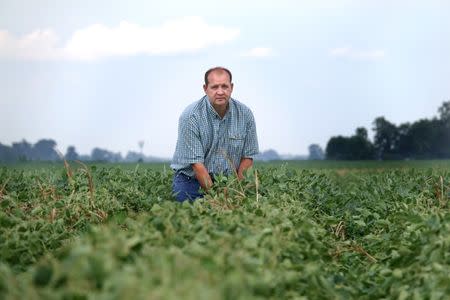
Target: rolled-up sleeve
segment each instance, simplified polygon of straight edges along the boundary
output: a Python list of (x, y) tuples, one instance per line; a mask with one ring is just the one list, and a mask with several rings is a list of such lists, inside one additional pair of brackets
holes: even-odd
[(252, 112), (249, 112), (249, 119), (247, 123), (247, 132), (244, 145), (243, 153), (243, 157), (250, 158), (252, 158), (259, 153), (259, 149), (257, 136), (255, 120)]

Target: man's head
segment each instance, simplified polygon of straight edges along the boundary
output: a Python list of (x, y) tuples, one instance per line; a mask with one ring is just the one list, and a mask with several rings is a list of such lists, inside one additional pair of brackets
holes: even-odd
[(226, 109), (233, 90), (232, 76), (231, 72), (227, 69), (222, 67), (216, 67), (208, 70), (205, 74), (205, 83), (203, 87), (205, 92), (209, 99), (211, 103), (216, 110), (220, 109), (221, 110)]

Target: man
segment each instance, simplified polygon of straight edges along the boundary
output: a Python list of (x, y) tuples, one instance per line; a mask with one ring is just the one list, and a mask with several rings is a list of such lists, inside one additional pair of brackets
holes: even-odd
[(175, 172), (173, 182), (173, 191), (178, 201), (193, 200), (203, 196), (200, 192), (200, 186), (206, 192), (213, 184), (214, 175), (220, 174), (229, 175), (236, 174), (239, 179), (243, 178), (244, 171), (253, 166), (253, 158), (259, 151), (254, 118), (250, 109), (230, 96), (233, 90), (232, 75), (228, 69), (221, 67), (215, 67), (205, 72), (203, 89), (206, 95), (186, 108), (179, 118), (178, 137), (176, 148), (171, 166)]

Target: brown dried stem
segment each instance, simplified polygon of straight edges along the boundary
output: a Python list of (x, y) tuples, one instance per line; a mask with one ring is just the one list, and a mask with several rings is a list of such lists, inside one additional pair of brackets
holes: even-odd
[(88, 167), (85, 164), (78, 160), (76, 160), (77, 163), (81, 165), (83, 169), (86, 173), (88, 178), (89, 187), (90, 197), (90, 203), (91, 207), (95, 207), (94, 202), (94, 188), (93, 179)]
[(10, 179), (11, 178), (7, 178), (5, 182), (3, 184), (0, 189), (0, 200), (2, 199), (5, 194), (5, 192), (4, 194), (6, 186)]

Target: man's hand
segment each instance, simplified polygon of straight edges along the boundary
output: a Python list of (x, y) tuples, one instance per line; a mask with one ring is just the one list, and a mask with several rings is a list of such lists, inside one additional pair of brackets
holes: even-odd
[(212, 187), (213, 183), (208, 171), (203, 163), (195, 163), (191, 165), (194, 171), (196, 179), (198, 180), (203, 190), (208, 191), (208, 189)]
[(252, 158), (248, 158), (244, 157), (242, 158), (241, 159), (240, 164), (238, 169), (237, 172), (238, 179), (241, 180), (244, 178), (244, 172), (251, 167), (252, 167), (253, 163), (253, 159)]

